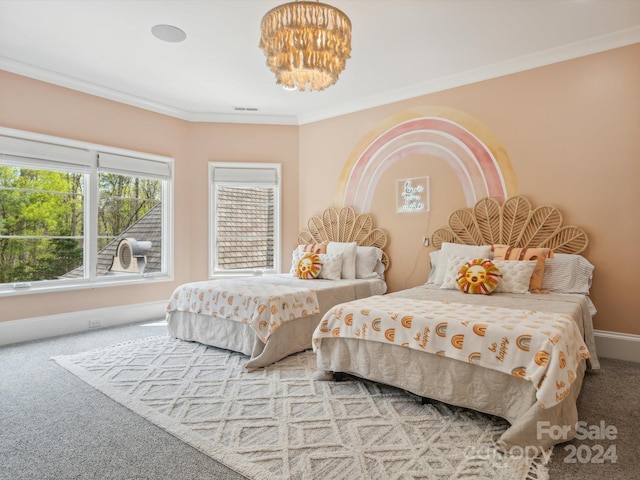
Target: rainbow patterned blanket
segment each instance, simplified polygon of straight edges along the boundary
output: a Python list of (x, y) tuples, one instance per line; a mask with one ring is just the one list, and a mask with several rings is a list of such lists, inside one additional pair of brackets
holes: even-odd
[(560, 402), (569, 392), (581, 359), (589, 358), (589, 352), (574, 320), (569, 315), (509, 308), (386, 296), (375, 296), (338, 305), (326, 313), (313, 335), (313, 347), (316, 351), (324, 338), (339, 337), (383, 342), (467, 362), (516, 376), (532, 382), (536, 389), (536, 396), (544, 409)]
[(283, 323), (299, 318), (319, 313), (319, 305), (316, 292), (312, 289), (286, 285), (275, 277), (264, 276), (243, 279), (219, 280), (188, 283), (180, 286), (173, 292), (166, 309), (167, 313), (175, 311), (192, 312), (218, 318), (228, 319), (249, 324), (264, 343)]

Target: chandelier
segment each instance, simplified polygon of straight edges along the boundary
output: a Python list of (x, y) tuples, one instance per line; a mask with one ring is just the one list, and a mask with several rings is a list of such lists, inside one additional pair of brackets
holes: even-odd
[(267, 12), (261, 21), (261, 37), (259, 45), (267, 58), (266, 62), (272, 72), (276, 75), (277, 83), (288, 89), (311, 90), (322, 90), (334, 84), (344, 68), (351, 51), (351, 23), (348, 17), (339, 9), (323, 3), (308, 1), (294, 1), (274, 8)]

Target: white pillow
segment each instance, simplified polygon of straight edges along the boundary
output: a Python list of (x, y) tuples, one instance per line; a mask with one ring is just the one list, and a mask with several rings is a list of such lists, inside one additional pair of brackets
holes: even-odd
[(430, 261), (430, 269), (428, 277), (426, 284), (435, 284), (436, 271), (438, 262), (441, 257), (441, 250), (435, 250), (429, 253)]
[(290, 271), (289, 273), (295, 276), (296, 274), (296, 268), (299, 261), (305, 253), (306, 252), (302, 252), (297, 250), (293, 250), (292, 257), (292, 261)]
[[(459, 257), (466, 257), (467, 259), (480, 258), (490, 258), (491, 245), (475, 246), (456, 244), (447, 242), (443, 242), (440, 249), (441, 253), (438, 259), (435, 275), (433, 282), (436, 285), (442, 285), (445, 276), (449, 270), (448, 263), (448, 254)], [(464, 261), (460, 266), (465, 263)]]
[(542, 290), (546, 290), (558, 293), (572, 293), (589, 294), (594, 267), (587, 259), (580, 255), (555, 253), (553, 258), (547, 258), (545, 261), (545, 267), (542, 285)]
[(333, 280), (341, 280), (342, 260), (342, 254), (319, 254), (320, 260), (322, 263), (322, 268), (319, 274), (318, 278), (322, 279)]
[(329, 242), (327, 249), (327, 254), (343, 254), (342, 263), (341, 278), (346, 279), (356, 279), (356, 261), (357, 243), (355, 242), (348, 243), (340, 242)]
[(356, 278), (360, 279), (377, 278), (383, 278), (380, 274), (380, 265), (382, 265), (382, 274), (384, 271), (384, 265), (381, 263), (383, 251), (377, 247), (365, 246), (357, 246), (356, 253)]
[(456, 256), (458, 255), (445, 254), (441, 258), (446, 260), (448, 269), (445, 273), (444, 278), (440, 287), (442, 289), (458, 289), (457, 280), (458, 273), (462, 266), (475, 258), (482, 258), (480, 257)]
[(493, 264), (497, 266), (502, 277), (495, 291), (497, 293), (513, 293), (524, 294), (529, 292), (529, 286), (532, 274), (537, 264), (537, 260), (493, 260)]

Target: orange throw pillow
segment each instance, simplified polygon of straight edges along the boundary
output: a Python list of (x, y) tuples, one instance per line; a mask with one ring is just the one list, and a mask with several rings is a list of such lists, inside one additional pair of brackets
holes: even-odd
[(501, 278), (498, 267), (489, 259), (478, 258), (465, 263), (458, 272), (457, 283), (459, 289), (464, 293), (490, 295), (496, 288)]
[(518, 248), (506, 245), (493, 245), (492, 249), (494, 253), (494, 260), (536, 260), (537, 262), (532, 274), (529, 285), (529, 291), (533, 293), (540, 293), (542, 286), (546, 258), (553, 258), (553, 251), (548, 248)]
[(298, 262), (296, 269), (296, 276), (301, 279), (314, 279), (318, 277), (320, 272), (322, 268), (322, 263), (318, 254), (312, 253), (305, 253), (302, 257)]

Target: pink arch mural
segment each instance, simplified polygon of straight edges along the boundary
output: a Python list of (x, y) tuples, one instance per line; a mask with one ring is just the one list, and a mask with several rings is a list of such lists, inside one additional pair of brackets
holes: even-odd
[(493, 138), (482, 139), (479, 127), (476, 134), (455, 121), (440, 116), (413, 118), (397, 124), (386, 130), (365, 147), (362, 152), (353, 156), (343, 172), (341, 183), (343, 187), (343, 205), (353, 205), (359, 211), (370, 211), (375, 188), (385, 171), (396, 162), (409, 155), (424, 154), (440, 158), (453, 168), (462, 186), (467, 206), (471, 207), (480, 199), (488, 196), (493, 197), (502, 202), (515, 192), (515, 178), (509, 160), (501, 146), (494, 145), (492, 150), (487, 144), (495, 143)]

